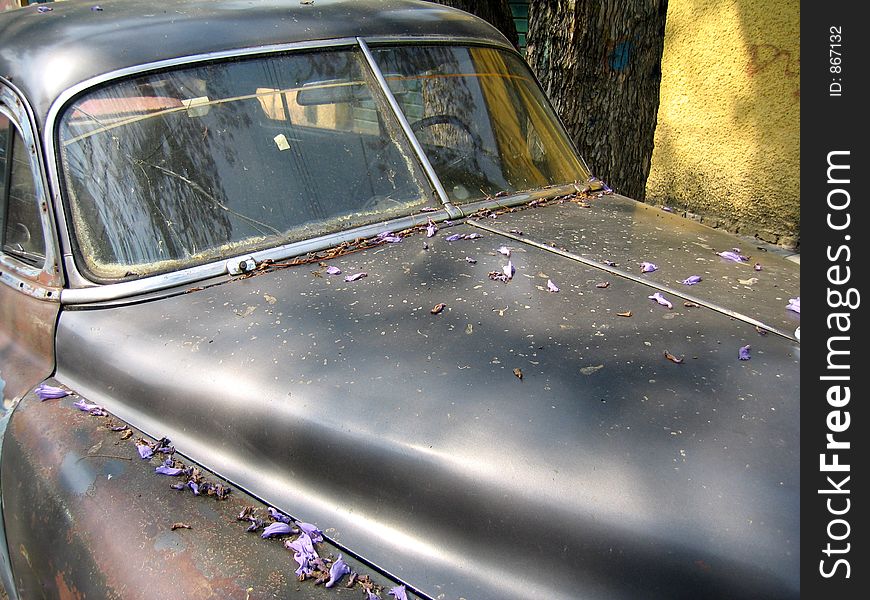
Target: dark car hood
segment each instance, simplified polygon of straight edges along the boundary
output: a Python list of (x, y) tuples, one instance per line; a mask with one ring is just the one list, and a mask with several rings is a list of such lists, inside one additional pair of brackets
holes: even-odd
[[(329, 262), (347, 273), (368, 272), (365, 278), (349, 283), (315, 265), (282, 269), (139, 304), (63, 312), (58, 332), (59, 380), (154, 436), (169, 436), (181, 452), (297, 518), (318, 524), (332, 539), (433, 598), (680, 598), (797, 597), (799, 590), (799, 346), (777, 334), (759, 335), (753, 325), (704, 307), (687, 307), (675, 296), (672, 311), (647, 298), (656, 290), (559, 254), (462, 223), (427, 240), (421, 234)], [(571, 203), (484, 219), (482, 223), (543, 244), (568, 241), (582, 254), (597, 246), (590, 220), (625, 210), (628, 201), (608, 198), (586, 209)], [(694, 272), (670, 264), (683, 253), (650, 246), (632, 255), (627, 247), (618, 262), (659, 262), (658, 276), (681, 280)], [(516, 274), (508, 284), (487, 277), (508, 262), (496, 249), (510, 244)], [(771, 255), (759, 278), (773, 272), (797, 282), (797, 267)], [(752, 288), (767, 299), (757, 305), (784, 308), (790, 291), (778, 289), (786, 301), (769, 298), (761, 282)], [(744, 275), (745, 265), (724, 264), (713, 253), (708, 267)], [(733, 238), (704, 228), (708, 246)], [(476, 233), (482, 237), (448, 242), (446, 235)], [(752, 359), (738, 361), (738, 347), (751, 345)], [(711, 253), (701, 245), (692, 257), (710, 261)], [(665, 352), (685, 360), (681, 365), (666, 359)], [(548, 278), (561, 290), (547, 292)]]

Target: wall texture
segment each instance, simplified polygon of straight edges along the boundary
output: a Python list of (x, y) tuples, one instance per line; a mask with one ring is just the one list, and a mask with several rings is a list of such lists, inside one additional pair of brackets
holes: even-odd
[(757, 237), (765, 241), (791, 248), (799, 247), (800, 225), (800, 136), (800, 86), (799, 3), (793, 0), (669, 0), (662, 68), (661, 96), (650, 175), (647, 184), (647, 202), (667, 205), (713, 226)]

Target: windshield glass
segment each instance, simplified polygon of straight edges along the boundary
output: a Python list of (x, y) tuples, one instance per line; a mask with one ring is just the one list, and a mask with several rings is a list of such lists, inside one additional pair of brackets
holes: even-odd
[(460, 204), (504, 192), (518, 192), (556, 184), (587, 180), (589, 176), (528, 68), (517, 56), (491, 48), (435, 46), (399, 46), (374, 50), (375, 58), (394, 92), (398, 91), (397, 100), (452, 202)]
[(60, 152), (76, 247), (86, 269), (95, 279), (112, 280), (163, 272), (410, 214), (432, 201), (433, 193), (382, 94), (375, 87), (359, 51), (347, 50), (287, 55), (276, 55), (197, 66), (152, 74), (114, 84), (81, 97), (65, 112), (60, 125)]

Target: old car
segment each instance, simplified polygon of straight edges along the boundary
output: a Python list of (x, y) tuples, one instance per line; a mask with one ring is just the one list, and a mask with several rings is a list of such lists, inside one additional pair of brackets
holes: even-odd
[(790, 598), (799, 596), (799, 266), (774, 249), (615, 193), (587, 168), (521, 55), (494, 28), (467, 13), (417, 0), (72, 0), (0, 13), (0, 440), (0, 573), (10, 598), (362, 598), (490, 599), (521, 598)]

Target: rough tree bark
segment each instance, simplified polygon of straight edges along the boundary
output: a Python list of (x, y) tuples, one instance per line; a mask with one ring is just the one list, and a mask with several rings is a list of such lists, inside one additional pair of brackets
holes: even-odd
[(618, 192), (643, 201), (652, 153), (659, 98), (667, 0), (531, 0), (526, 56), (592, 172), (605, 181)]
[(518, 47), (518, 35), (509, 5), (507, 0), (432, 0), (437, 3), (466, 11), (485, 20), (497, 28), (512, 43), (514, 47)]

